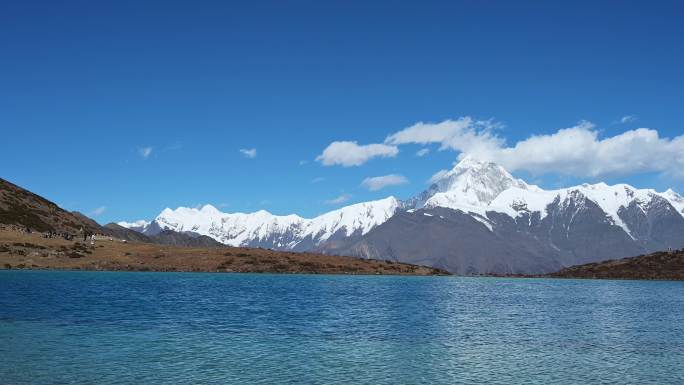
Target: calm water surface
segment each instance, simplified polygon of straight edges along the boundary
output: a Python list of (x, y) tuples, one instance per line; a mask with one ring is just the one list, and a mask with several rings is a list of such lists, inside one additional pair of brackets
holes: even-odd
[(497, 279), (489, 278), (216, 274), (0, 271), (0, 384), (151, 384), (174, 383), (419, 384), (508, 383), (567, 384), (588, 383), (684, 384), (684, 282), (661, 282)]

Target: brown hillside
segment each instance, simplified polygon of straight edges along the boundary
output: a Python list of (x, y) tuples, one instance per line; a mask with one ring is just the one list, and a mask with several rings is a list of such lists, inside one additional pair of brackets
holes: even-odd
[(616, 260), (612, 260), (569, 267), (547, 275), (548, 277), (561, 278), (613, 279), (669, 280), (684, 280), (684, 249), (665, 252), (658, 252), (646, 255)]
[(44, 238), (38, 233), (25, 233), (0, 227), (0, 269), (64, 269), (87, 270), (143, 271), (222, 272), (354, 274), (420, 275), (449, 275), (444, 271), (433, 268), (393, 262), (327, 255), (304, 253), (282, 252), (264, 249), (224, 247), (218, 248), (180, 247), (147, 243), (134, 243), (115, 240), (97, 240), (93, 246), (90, 242), (70, 241), (59, 238)]
[(0, 178), (0, 223), (20, 226), (34, 231), (45, 232), (50, 231), (77, 234), (82, 229), (92, 233), (101, 232), (101, 227), (94, 221), (78, 213), (72, 213), (62, 209), (54, 203), (42, 197)]

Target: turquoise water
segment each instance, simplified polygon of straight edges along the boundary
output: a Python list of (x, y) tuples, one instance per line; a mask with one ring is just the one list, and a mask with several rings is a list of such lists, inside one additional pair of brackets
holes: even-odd
[(552, 384), (603, 383), (666, 384), (684, 383), (684, 282), (601, 281), (428, 277), (143, 273), (0, 271), (0, 384), (126, 384), (197, 383), (396, 384), (523, 383)]

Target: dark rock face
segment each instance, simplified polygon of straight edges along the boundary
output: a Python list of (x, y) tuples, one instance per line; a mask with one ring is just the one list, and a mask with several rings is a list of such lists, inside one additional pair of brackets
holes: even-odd
[(123, 239), (128, 241), (148, 243), (153, 243), (151, 238), (143, 234), (133, 230), (128, 229), (119, 225), (115, 223), (109, 223), (104, 226), (109, 232), (109, 234), (119, 239)]
[(119, 239), (124, 239), (128, 241), (148, 243), (153, 243), (178, 246), (199, 247), (224, 247), (224, 245), (210, 237), (190, 232), (177, 232), (170, 230), (162, 230), (151, 235), (146, 235), (133, 230), (128, 229), (114, 223), (111, 223), (104, 226), (108, 231), (109, 234)]
[(653, 195), (650, 202), (631, 202), (627, 208), (622, 207), (618, 213), (620, 217), (627, 225), (630, 229), (635, 241), (641, 244), (645, 251), (665, 250), (669, 248), (677, 249), (684, 246), (684, 219), (669, 202), (661, 197)]
[(167, 245), (195, 247), (226, 247), (222, 244), (210, 237), (190, 232), (177, 232), (170, 230), (165, 230), (150, 237), (152, 242)]
[(388, 259), (437, 267), (459, 274), (536, 274), (552, 272), (569, 266), (637, 255), (684, 246), (684, 220), (668, 201), (657, 196), (645, 205), (634, 203), (620, 211), (620, 217), (630, 230), (630, 234), (617, 224), (595, 203), (576, 190), (562, 200), (558, 197), (546, 208), (546, 215), (542, 218), (541, 213), (525, 211), (523, 207), (516, 219), (502, 213), (487, 212), (487, 218), (446, 208), (425, 209), (401, 212), (360, 238), (337, 247), (329, 247), (327, 252), (379, 259)]
[(336, 252), (369, 258), (405, 261), (442, 268), (457, 274), (510, 273), (520, 273), (541, 268), (547, 271), (557, 270), (561, 265), (555, 258), (556, 252), (529, 233), (518, 234), (511, 238), (510, 233), (517, 233), (515, 224), (509, 216), (510, 222), (499, 232), (490, 231), (486, 225), (469, 215), (459, 211), (442, 208), (398, 213), (385, 223), (372, 230), (358, 241), (347, 247)]
[(642, 251), (639, 245), (635, 244), (626, 232), (620, 227), (613, 223), (600, 207), (580, 193), (575, 192), (563, 200), (557, 199), (547, 207), (547, 216), (541, 221), (537, 230), (538, 237), (547, 234), (547, 242), (559, 251), (562, 265), (567, 266), (629, 255), (636, 255)]

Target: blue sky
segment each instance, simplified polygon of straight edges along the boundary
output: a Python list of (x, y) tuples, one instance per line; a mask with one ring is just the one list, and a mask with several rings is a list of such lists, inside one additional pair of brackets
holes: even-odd
[[(479, 138), (494, 137), (498, 148), (486, 153), (503, 160), (500, 148), (512, 147), (534, 135), (553, 135), (563, 128), (575, 127), (597, 134), (596, 141), (618, 137), (644, 126), (661, 138), (644, 155), (667, 153), (660, 168), (629, 158), (643, 147), (638, 143), (606, 160), (620, 165), (594, 176), (567, 165), (575, 161), (560, 157), (547, 165), (516, 164), (515, 174), (550, 188), (586, 181), (626, 182), (641, 187), (684, 189), (677, 137), (684, 135), (684, 23), (682, 2), (624, 2), (602, 1), (544, 2), (473, 1), (404, 3), (392, 2), (290, 2), (252, 2), (248, 5), (228, 2), (88, 2), (20, 1), (0, 4), (0, 129), (2, 141), (0, 176), (42, 195), (69, 209), (88, 213), (101, 222), (155, 217), (163, 208), (211, 203), (225, 211), (253, 211), (262, 208), (278, 214), (296, 213), (309, 217), (340, 206), (343, 197), (350, 203), (394, 195), (402, 199), (421, 191), (435, 171), (450, 167), (459, 154), (459, 145), (447, 146), (443, 141), (390, 143), (385, 138), (419, 122), (437, 123), (467, 117), (492, 123), (465, 129)], [(397, 147), (397, 155), (370, 159), (357, 166), (325, 165), (319, 155), (336, 140)], [(395, 174), (408, 182), (371, 192), (364, 178)], [(431, 151), (423, 157), (415, 156), (424, 147)], [(559, 151), (551, 138), (548, 152)], [(526, 158), (524, 150), (514, 158)]]

